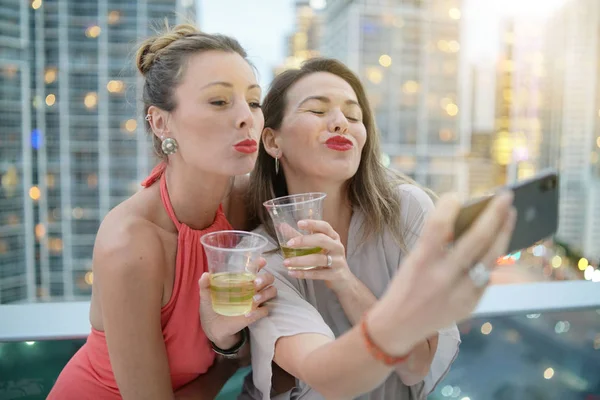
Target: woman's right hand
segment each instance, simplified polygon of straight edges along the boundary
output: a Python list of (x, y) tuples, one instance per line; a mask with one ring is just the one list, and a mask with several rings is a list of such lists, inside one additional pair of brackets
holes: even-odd
[(404, 260), (385, 294), (369, 313), (366, 321), (374, 341), (385, 351), (392, 355), (402, 355), (408, 353), (413, 345), (446, 326), (468, 318), (483, 294), (486, 286), (478, 287), (469, 275), (469, 270), (479, 263), (483, 263), (490, 271), (494, 267), (498, 258), (506, 254), (516, 219), (516, 212), (512, 206), (513, 194), (509, 191), (495, 197), (466, 233), (453, 243), (454, 224), (461, 206), (459, 200), (449, 195), (442, 197), (427, 219), (420, 238), (413, 249)]

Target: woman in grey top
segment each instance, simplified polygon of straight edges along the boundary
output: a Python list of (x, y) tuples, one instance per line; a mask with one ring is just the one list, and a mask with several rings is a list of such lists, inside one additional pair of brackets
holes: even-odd
[[(498, 208), (450, 249), (452, 226), (458, 202), (444, 198), (425, 225), (425, 217), (434, 207), (428, 195), (405, 177), (388, 172), (380, 163), (379, 141), (370, 107), (361, 83), (349, 69), (333, 59), (314, 59), (305, 63), (301, 69), (288, 71), (276, 77), (264, 102), (265, 127), (255, 169), (250, 179), (249, 206), (260, 226), (257, 230), (273, 240), (271, 250), (277, 250), (273, 225), (261, 203), (274, 197), (305, 192), (325, 192), (324, 221), (306, 221), (304, 228), (316, 232), (287, 244), (294, 248), (320, 246), (326, 252), (283, 260), (278, 251), (267, 253), (268, 269), (275, 277), (279, 296), (269, 304), (269, 316), (251, 326), (251, 338), (253, 374), (247, 378), (242, 398), (313, 399), (324, 398), (405, 399), (423, 399), (443, 376), (456, 356), (460, 340), (454, 321), (467, 317), (481, 294), (483, 284), (470, 280), (466, 272), (478, 262), (490, 266), (505, 249), (515, 212), (510, 210), (510, 195), (500, 196), (493, 205)], [(321, 270), (287, 272), (286, 266), (315, 266), (329, 267)], [(483, 222), (491, 234), (484, 234)]]

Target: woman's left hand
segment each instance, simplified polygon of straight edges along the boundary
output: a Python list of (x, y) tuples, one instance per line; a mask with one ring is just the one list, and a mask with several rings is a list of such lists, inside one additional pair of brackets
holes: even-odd
[(345, 250), (344, 245), (341, 243), (339, 234), (334, 230), (328, 222), (321, 220), (305, 220), (298, 222), (298, 227), (303, 230), (313, 232), (312, 234), (298, 236), (290, 240), (286, 245), (292, 248), (303, 248), (320, 247), (323, 252), (290, 258), (284, 260), (284, 264), (285, 268), (319, 267), (318, 269), (306, 270), (290, 270), (289, 275), (301, 279), (323, 280), (329, 288), (336, 290), (345, 287), (356, 278), (350, 270), (346, 261)]
[(236, 344), (239, 340), (239, 332), (246, 327), (262, 318), (268, 316), (268, 309), (264, 304), (276, 296), (277, 292), (274, 282), (274, 276), (268, 272), (261, 269), (266, 265), (266, 261), (260, 257), (257, 268), (259, 272), (256, 276), (254, 283), (256, 293), (253, 298), (253, 302), (252, 311), (245, 315), (235, 316), (224, 316), (216, 313), (213, 308), (210, 293), (210, 273), (204, 273), (199, 280), (200, 306), (200, 318), (202, 327), (208, 339), (222, 349), (227, 349)]

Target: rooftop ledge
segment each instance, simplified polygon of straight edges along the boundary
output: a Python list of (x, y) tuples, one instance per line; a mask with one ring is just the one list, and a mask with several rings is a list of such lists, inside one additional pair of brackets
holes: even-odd
[[(600, 309), (600, 283), (585, 281), (566, 281), (492, 286), (488, 288), (479, 305), (472, 315), (476, 317), (491, 317), (507, 315), (522, 315), (535, 313), (582, 310), (596, 308)], [(63, 340), (85, 338), (90, 333), (89, 312), (89, 301), (74, 302), (36, 303), (0, 306), (0, 342), (39, 340)]]

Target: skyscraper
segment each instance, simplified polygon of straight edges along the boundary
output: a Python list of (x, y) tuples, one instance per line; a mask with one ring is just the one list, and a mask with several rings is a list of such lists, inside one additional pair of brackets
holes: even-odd
[(141, 85), (133, 61), (135, 43), (167, 18), (172, 25), (176, 20), (193, 18), (194, 2), (190, 0), (144, 0), (130, 3), (114, 0), (34, 0), (30, 3), (17, 0), (2, 0), (2, 15), (10, 29), (0, 30), (0, 41), (10, 46), (9, 59), (2, 58), (2, 88), (7, 94), (2, 98), (15, 112), (3, 115), (2, 146), (2, 189), (0, 200), (8, 203), (0, 212), (3, 224), (0, 230), (0, 302), (88, 298), (93, 277), (90, 271), (94, 239), (101, 220), (110, 209), (137, 190), (140, 178), (149, 171), (153, 161), (137, 99), (141, 98)]
[(324, 12), (322, 54), (342, 60), (362, 78), (376, 114), (377, 124), (382, 136), (383, 151), (389, 155), (391, 166), (410, 174), (420, 182), (439, 192), (454, 190), (467, 194), (468, 190), (468, 168), (465, 158), (470, 146), (470, 129), (461, 123), (462, 99), (459, 83), (460, 63), (460, 42), (461, 0), (451, 0), (442, 2), (430, 0), (330, 0)]
[(0, 100), (2, 107), (2, 121), (0, 132), (0, 302), (26, 298), (34, 295), (33, 207), (31, 199), (39, 197), (39, 189), (32, 186), (32, 150), (30, 145), (31, 123), (30, 96), (30, 76), (31, 66), (28, 62), (29, 33), (27, 24), (21, 22), (27, 18), (29, 5), (25, 2), (1, 0), (0, 6)]
[(600, 65), (600, 34), (600, 2), (593, 0), (574, 0), (569, 2), (552, 18), (546, 34), (546, 55), (547, 73), (545, 85), (543, 130), (544, 136), (541, 152), (541, 166), (560, 169), (560, 217), (557, 238), (589, 258), (600, 260), (600, 85), (598, 72)]
[(479, 196), (487, 192), (495, 186), (491, 178), (496, 172), (497, 166), (492, 157), (492, 146), (494, 135), (493, 129), (495, 117), (493, 108), (494, 100), (494, 76), (495, 68), (493, 63), (480, 63), (471, 66), (471, 114), (472, 118), (471, 127), (471, 144), (468, 157), (469, 175), (469, 196)]
[(321, 41), (322, 23), (322, 17), (321, 13), (313, 8), (308, 0), (296, 0), (294, 4), (294, 12), (295, 22), (294, 31), (289, 34), (287, 38), (287, 46), (286, 57), (283, 64), (275, 68), (274, 75), (278, 74), (289, 68), (298, 68), (302, 62), (319, 55), (319, 49)]
[(496, 185), (502, 185), (508, 182), (528, 177), (534, 174), (538, 168), (539, 156), (542, 135), (540, 119), (541, 115), (543, 60), (543, 35), (541, 23), (532, 23), (530, 18), (523, 20), (514, 18), (502, 21), (500, 51), (497, 69), (496, 96), (496, 111), (495, 134), (492, 153), (497, 168), (490, 178)]

